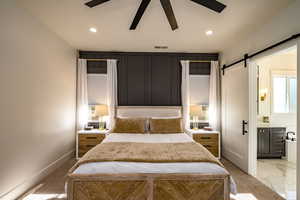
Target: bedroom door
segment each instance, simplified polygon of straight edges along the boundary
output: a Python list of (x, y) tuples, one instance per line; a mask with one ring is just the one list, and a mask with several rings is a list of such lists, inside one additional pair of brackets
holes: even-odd
[(226, 70), (224, 75), (222, 77), (222, 151), (225, 158), (229, 160), (245, 172), (248, 173), (249, 165), (249, 122), (250, 116), (249, 114), (251, 109), (249, 100), (250, 96), (250, 87), (249, 77), (250, 67), (245, 67), (243, 62)]

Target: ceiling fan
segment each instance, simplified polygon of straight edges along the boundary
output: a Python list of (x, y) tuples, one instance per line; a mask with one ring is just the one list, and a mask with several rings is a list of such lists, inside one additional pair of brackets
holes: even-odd
[[(160, 0), (162, 6), (166, 15), (170, 25), (173, 31), (177, 29), (178, 27), (177, 21), (174, 14), (170, 0)], [(190, 0), (205, 7), (218, 13), (221, 13), (226, 7), (227, 6), (215, 0)], [(130, 30), (135, 30), (139, 23), (143, 15), (151, 0), (142, 0), (142, 1), (135, 16), (133, 21), (130, 27)], [(106, 2), (111, 0), (92, 0), (84, 4), (91, 8), (92, 8)]]

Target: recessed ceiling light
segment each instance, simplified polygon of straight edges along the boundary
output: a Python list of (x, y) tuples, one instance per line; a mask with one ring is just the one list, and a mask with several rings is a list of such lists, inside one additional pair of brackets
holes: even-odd
[(93, 27), (89, 28), (89, 31), (93, 33), (96, 33), (97, 31), (97, 29)]
[(210, 36), (211, 34), (212, 36), (213, 32), (212, 30), (208, 30), (207, 32), (206, 30), (206, 35)]

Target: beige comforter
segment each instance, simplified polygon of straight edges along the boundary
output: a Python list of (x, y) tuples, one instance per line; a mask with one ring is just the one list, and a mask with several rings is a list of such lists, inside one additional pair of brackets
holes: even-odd
[(178, 162), (204, 162), (215, 163), (222, 166), (218, 159), (217, 159), (206, 149), (201, 145), (197, 143), (193, 142), (183, 143), (145, 143), (123, 142), (111, 142), (107, 143), (102, 143), (98, 145), (91, 150), (82, 157), (70, 171), (71, 174), (79, 165), (86, 163), (96, 162), (115, 161), (138, 162), (163, 163)]
[(178, 162), (207, 162), (214, 163), (223, 166), (212, 154), (201, 145), (195, 142), (179, 143), (146, 143), (124, 142), (110, 142), (99, 144), (83, 156), (70, 171), (68, 178), (68, 183), (67, 190), (69, 200), (191, 200), (195, 199), (200, 200), (229, 200), (229, 189), (230, 187), (229, 174), (225, 173), (219, 174), (76, 174), (72, 173), (77, 167), (84, 163), (112, 161), (143, 162), (163, 163)]

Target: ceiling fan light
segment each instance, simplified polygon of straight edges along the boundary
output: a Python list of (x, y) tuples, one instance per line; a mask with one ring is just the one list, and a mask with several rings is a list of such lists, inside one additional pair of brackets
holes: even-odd
[(208, 30), (207, 32), (206, 30), (206, 35), (208, 36), (213, 35), (213, 31), (212, 30)]

